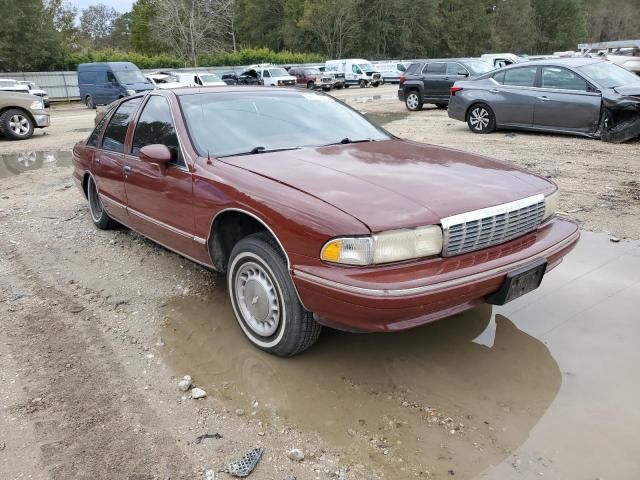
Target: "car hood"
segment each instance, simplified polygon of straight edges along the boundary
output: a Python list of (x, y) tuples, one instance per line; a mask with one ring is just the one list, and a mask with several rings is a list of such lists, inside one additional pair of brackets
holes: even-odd
[(242, 168), (304, 192), (332, 205), (358, 219), (374, 232), (439, 223), (442, 218), (461, 213), (508, 202), (541, 193), (548, 194), (556, 187), (546, 180), (502, 162), (450, 149), (399, 140), (384, 141), (304, 149), (223, 158), (223, 162)]

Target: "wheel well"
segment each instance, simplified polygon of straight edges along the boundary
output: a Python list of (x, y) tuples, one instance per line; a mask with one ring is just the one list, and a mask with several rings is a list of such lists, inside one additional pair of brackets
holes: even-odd
[(266, 232), (272, 235), (268, 228), (261, 222), (252, 216), (246, 213), (238, 211), (227, 211), (218, 215), (213, 222), (209, 238), (208, 247), (211, 258), (215, 268), (221, 272), (226, 272), (231, 252), (236, 244), (243, 238), (254, 233), (261, 232)]
[(0, 109), (0, 116), (4, 114), (6, 111), (11, 110), (18, 110), (22, 112), (28, 116), (33, 123), (35, 128), (36, 127), (34, 118), (30, 112), (21, 107), (15, 106), (9, 106), (2, 109)]
[(88, 182), (90, 178), (90, 174), (87, 172), (86, 174), (85, 172), (82, 182), (82, 187), (86, 198), (88, 198)]

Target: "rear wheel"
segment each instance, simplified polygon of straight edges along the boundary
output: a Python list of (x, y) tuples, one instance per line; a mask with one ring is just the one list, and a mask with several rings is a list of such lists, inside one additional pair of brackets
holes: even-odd
[(278, 356), (287, 357), (301, 353), (315, 343), (321, 331), (321, 326), (314, 319), (312, 313), (304, 309), (299, 300), (288, 270), (286, 259), (275, 240), (266, 232), (260, 232), (244, 238), (237, 243), (231, 253), (227, 275), (227, 281), (230, 298), (237, 321), (250, 342), (257, 347), (267, 352)]
[(96, 109), (96, 105), (94, 102), (93, 98), (89, 95), (88, 95), (85, 100), (85, 102), (88, 108), (92, 109)]
[(495, 114), (489, 106), (485, 104), (474, 104), (469, 110), (467, 117), (467, 122), (469, 127), (472, 132), (482, 134), (493, 132), (496, 128), (496, 123)]
[(307, 86), (307, 89), (313, 89), (314, 87), (314, 82), (308, 82), (306, 86)]
[(367, 81), (363, 79), (362, 78), (359, 82), (359, 87), (361, 88), (365, 88), (367, 85)]
[(371, 85), (375, 88), (379, 86), (380, 84), (381, 83), (376, 82)]
[(22, 140), (30, 138), (33, 134), (34, 130), (34, 124), (29, 114), (22, 110), (18, 109), (11, 109), (4, 112), (0, 117), (0, 132), (7, 138), (11, 140)]
[(93, 222), (96, 227), (102, 230), (114, 229), (119, 224), (110, 218), (104, 209), (95, 183), (92, 177), (88, 178), (87, 191), (87, 195), (91, 217)]
[(423, 103), (419, 91), (415, 90), (411, 90), (406, 93), (405, 98), (405, 104), (406, 108), (410, 111), (420, 111), (423, 107)]

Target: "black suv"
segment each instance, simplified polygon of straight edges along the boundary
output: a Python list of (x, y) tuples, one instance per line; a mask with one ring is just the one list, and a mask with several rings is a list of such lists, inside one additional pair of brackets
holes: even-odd
[(481, 59), (467, 58), (463, 59), (439, 59), (419, 60), (412, 63), (400, 78), (400, 84), (398, 92), (398, 98), (405, 103), (408, 110), (413, 111), (421, 110), (424, 103), (433, 103), (439, 108), (446, 108), (449, 102), (450, 94), (450, 89), (456, 81), (488, 72), (495, 68)]

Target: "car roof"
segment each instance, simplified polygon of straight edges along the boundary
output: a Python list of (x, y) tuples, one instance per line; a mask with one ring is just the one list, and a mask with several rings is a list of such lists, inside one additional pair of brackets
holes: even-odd
[(519, 66), (535, 65), (570, 66), (576, 67), (596, 63), (603, 63), (606, 61), (600, 58), (580, 57), (566, 57), (564, 58), (555, 58), (526, 61), (511, 65), (506, 68), (511, 68)]

